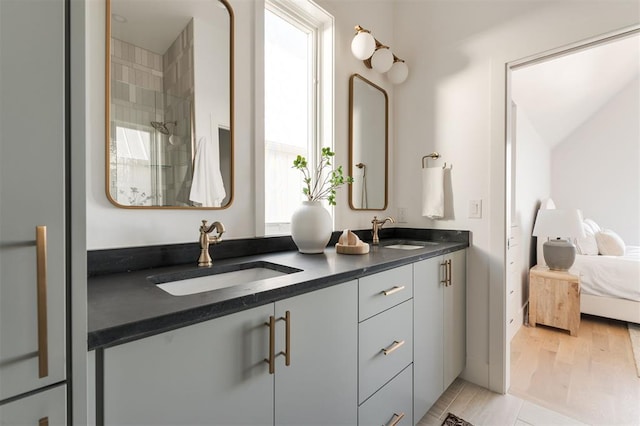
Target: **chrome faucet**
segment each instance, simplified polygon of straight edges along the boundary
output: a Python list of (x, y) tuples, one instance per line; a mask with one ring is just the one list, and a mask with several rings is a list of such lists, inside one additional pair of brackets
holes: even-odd
[(374, 245), (378, 245), (379, 243), (379, 239), (378, 232), (379, 230), (386, 222), (395, 223), (395, 220), (391, 217), (387, 217), (383, 220), (378, 220), (376, 215), (371, 222), (372, 224), (373, 239), (372, 244)]
[[(212, 260), (209, 254), (209, 244), (219, 244), (222, 240), (222, 235), (225, 231), (224, 225), (216, 220), (211, 226), (207, 226), (207, 220), (202, 220), (202, 224), (199, 229), (200, 233), (199, 241), (201, 249), (201, 252), (198, 261), (198, 267), (208, 267), (212, 265)], [(210, 235), (215, 228), (217, 235)]]

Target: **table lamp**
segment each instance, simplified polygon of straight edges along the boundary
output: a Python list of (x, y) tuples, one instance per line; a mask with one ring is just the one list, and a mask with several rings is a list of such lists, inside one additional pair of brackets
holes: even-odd
[(568, 270), (574, 263), (576, 254), (576, 246), (572, 243), (571, 238), (584, 237), (584, 233), (582, 215), (580, 211), (576, 209), (566, 210), (558, 209), (538, 210), (532, 236), (549, 238), (543, 245), (543, 254), (545, 261), (551, 270), (564, 271)]

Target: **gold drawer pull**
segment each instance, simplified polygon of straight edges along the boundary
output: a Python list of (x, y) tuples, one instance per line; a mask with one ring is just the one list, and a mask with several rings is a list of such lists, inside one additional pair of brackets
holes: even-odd
[(443, 272), (444, 279), (440, 280), (440, 283), (445, 285), (443, 286), (448, 286), (448, 276), (447, 261), (444, 262), (439, 265), (442, 267), (444, 267), (444, 274)]
[(48, 417), (44, 417), (44, 418), (39, 419), (38, 424), (38, 426), (49, 426), (49, 421)]
[(396, 293), (405, 289), (405, 286), (403, 285), (401, 286), (395, 286), (392, 288), (388, 290), (384, 290), (380, 293), (384, 295), (384, 296), (388, 296)]
[(263, 360), (269, 364), (269, 374), (275, 374), (275, 324), (276, 320), (274, 316), (269, 316), (269, 321), (264, 324), (269, 327), (269, 357)]
[(291, 359), (291, 318), (290, 311), (285, 311), (285, 317), (281, 317), (280, 320), (285, 320), (285, 351), (279, 353), (285, 356), (285, 365), (290, 367)]
[(46, 226), (36, 226), (36, 246), (37, 280), (37, 324), (38, 346), (39, 379), (48, 376), (48, 333), (47, 310), (47, 231)]
[(405, 341), (403, 340), (401, 341), (394, 341), (393, 344), (386, 348), (383, 348), (382, 351), (384, 355), (387, 355), (393, 352), (405, 344)]
[(395, 426), (405, 417), (405, 413), (399, 413), (401, 414), (395, 413), (394, 414), (391, 420), (388, 424), (387, 426)]

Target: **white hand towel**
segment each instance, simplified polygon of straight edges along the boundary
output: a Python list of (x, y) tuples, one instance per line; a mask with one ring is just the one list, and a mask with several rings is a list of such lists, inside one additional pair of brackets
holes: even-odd
[(220, 170), (219, 159), (216, 155), (216, 147), (212, 146), (213, 142), (202, 136), (197, 145), (194, 166), (194, 171), (190, 194), (189, 198), (192, 202), (199, 203), (204, 207), (219, 207), (226, 195)]
[(440, 219), (444, 217), (444, 169), (441, 167), (436, 167), (432, 168), (422, 168), (422, 198), (423, 204), (422, 211), (422, 215), (432, 219)]

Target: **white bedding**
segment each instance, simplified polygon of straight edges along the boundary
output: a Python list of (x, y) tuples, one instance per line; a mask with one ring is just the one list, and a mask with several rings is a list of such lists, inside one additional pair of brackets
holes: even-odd
[(570, 268), (569, 272), (580, 277), (581, 292), (588, 294), (612, 297), (631, 300), (640, 302), (640, 246), (626, 246), (625, 256), (577, 255), (574, 265)]

